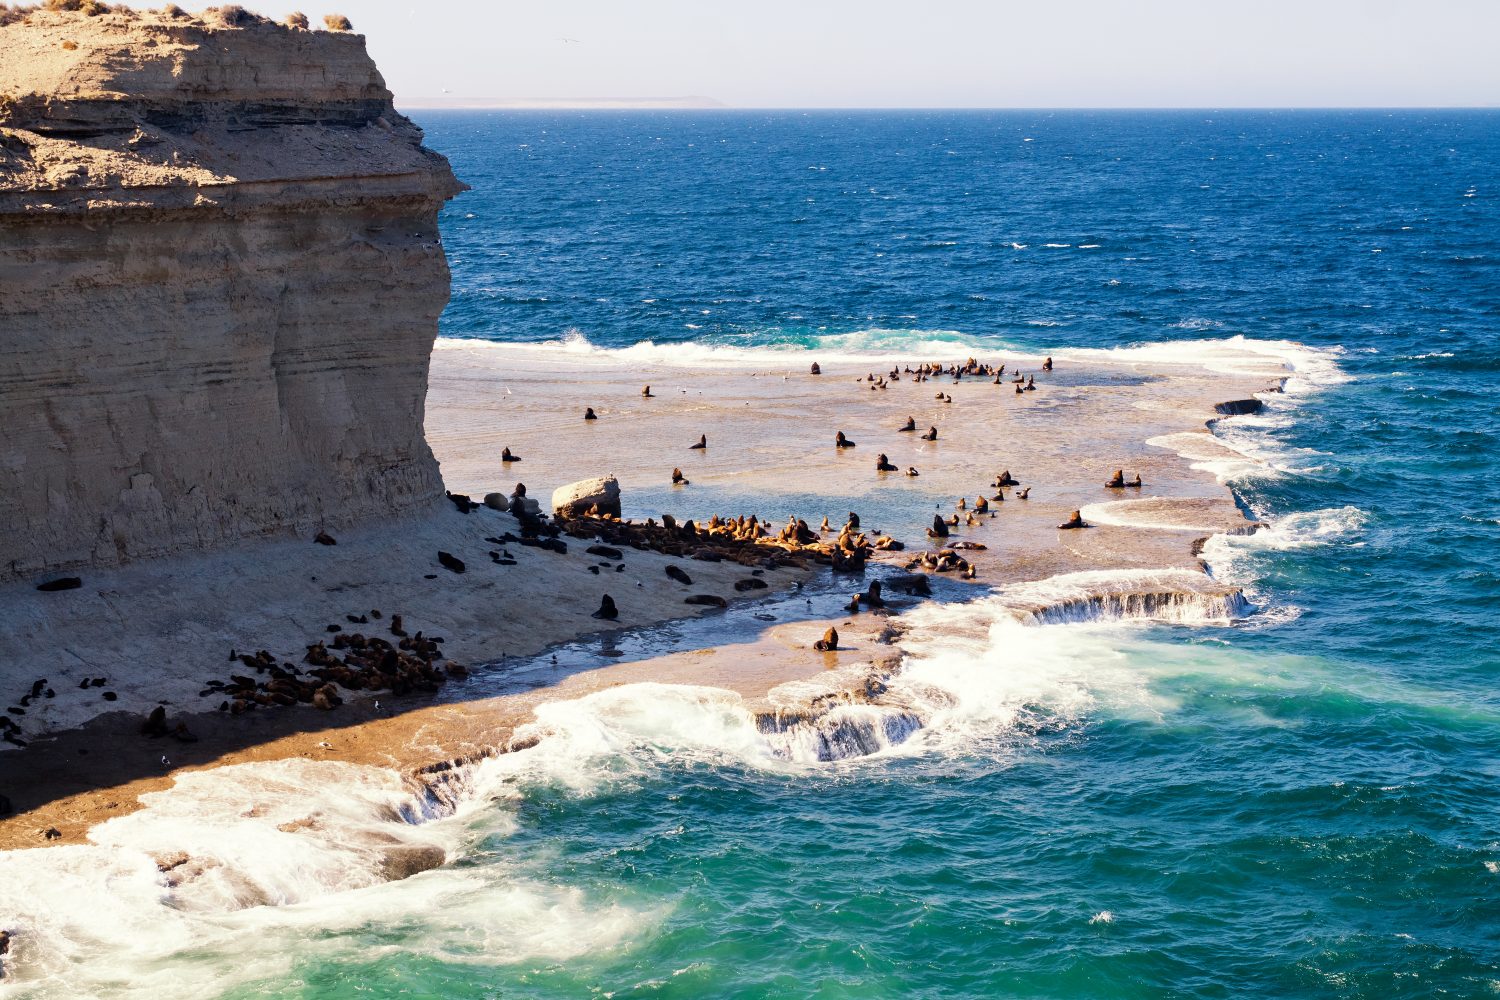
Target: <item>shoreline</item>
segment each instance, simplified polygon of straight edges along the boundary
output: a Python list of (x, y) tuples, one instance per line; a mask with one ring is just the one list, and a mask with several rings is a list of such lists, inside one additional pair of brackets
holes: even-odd
[[(899, 645), (873, 642), (885, 622), (869, 614), (850, 619), (846, 614), (780, 618), (747, 645), (705, 639), (674, 649), (671, 638), (641, 643), (640, 656), (622, 661), (599, 656), (525, 690), (465, 696), (453, 682), (433, 698), (386, 699), (376, 715), (376, 699), (352, 697), (336, 712), (309, 716), (309, 707), (250, 713), (236, 720), (215, 713), (180, 713), (198, 743), (178, 744), (139, 736), (140, 710), (105, 714), (83, 725), (66, 728), (28, 750), (0, 755), (0, 760), (21, 764), (30, 772), (21, 794), (10, 793), (18, 812), (0, 822), (0, 850), (86, 842), (88, 831), (99, 822), (140, 808), (139, 795), (171, 786), (179, 775), (193, 770), (300, 757), (389, 768), (409, 777), (448, 762), (476, 758), (504, 745), (540, 703), (572, 698), (621, 684), (649, 681), (724, 687), (765, 708), (765, 698), (777, 684), (821, 676), (830, 666), (848, 667), (873, 649), (876, 662), (901, 657)], [(1151, 497), (1109, 498), (1108, 491), (1090, 490), (1106, 505), (1155, 504), (1157, 524), (1098, 524), (1086, 547), (1053, 528), (1058, 511), (1074, 503), (1051, 500), (1010, 503), (1000, 523), (956, 530), (954, 538), (986, 547), (970, 552), (982, 574), (975, 584), (943, 584), (973, 598), (994, 592), (995, 587), (1071, 574), (1173, 568), (1203, 574), (1190, 535), (1236, 530), (1248, 526), (1230, 492), (1175, 451), (1144, 443), (1162, 434), (1148, 433), (1133, 424), (1124, 433), (1137, 433), (1132, 459), (1148, 470)], [(541, 410), (519, 433), (496, 413), (492, 424), (504, 426), (533, 483), (567, 482), (570, 451), (544, 447), (564, 432), (567, 414), (578, 414), (584, 398), (639, 392), (640, 367), (591, 361), (581, 378), (578, 370), (559, 372), (555, 357), (531, 362), (531, 370), (511, 359), (505, 365), (477, 366), (464, 348), (441, 342), (435, 355), (428, 411), (429, 434), (451, 490), (496, 488), (490, 458), (498, 449), (485, 404), (525, 393), (528, 410)], [(1215, 405), (1266, 390), (1270, 371), (1257, 375), (1210, 374), (1192, 366), (1167, 366), (1175, 373), (1141, 380), (1133, 366), (1075, 365), (1067, 378), (1083, 380), (1081, 388), (1069, 387), (1064, 401), (1056, 386), (1030, 396), (1046, 399), (1033, 421), (1061, 405), (1088, 408), (1101, 400), (1124, 402), (1146, 431), (1167, 430), (1212, 443)], [(788, 391), (815, 394), (811, 400), (773, 400), (804, 424), (843, 420), (869, 391), (846, 361), (827, 365), (821, 379), (762, 379), (739, 368), (643, 373), (669, 381), (697, 382), (716, 400), (707, 409), (694, 397), (686, 405), (674, 398), (664, 412), (638, 418), (601, 409), (601, 417), (648, 427), (739, 418), (745, 403), (758, 400), (752, 419), (765, 420), (766, 403)], [(575, 643), (591, 632), (631, 638), (661, 623), (683, 620), (668, 608), (684, 609), (675, 587), (644, 585), (670, 561), (653, 553), (630, 552), (631, 564), (640, 564), (637, 592), (646, 601), (617, 625), (602, 631), (583, 624), (597, 597), (577, 596), (573, 615), (529, 622), (524, 632), (532, 640), (498, 648), (493, 620), (476, 629), (434, 619), (428, 627), (444, 629), (450, 653), (477, 664), (499, 652), (508, 663)], [(755, 496), (770, 504), (799, 496), (787, 479), (786, 452), (794, 457), (806, 448), (787, 432), (770, 433), (778, 449), (754, 449), (770, 468), (717, 472), (706, 463), (690, 493), (666, 494), (679, 508), (695, 503), (719, 504)], [(946, 417), (945, 442), (954, 458), (933, 454), (920, 486), (926, 495), (953, 494), (960, 483), (973, 484), (979, 469), (995, 462), (988, 454), (974, 455), (995, 432), (994, 422), (1015, 416), (1014, 408), (964, 417), (955, 425)], [(735, 602), (730, 613), (782, 599), (788, 589), (816, 579), (822, 605), (863, 587), (861, 578), (811, 577), (801, 571), (777, 570), (775, 587)], [(652, 455), (613, 454), (621, 478), (627, 517), (644, 513), (635, 504), (652, 504), (660, 495), (639, 484), (658, 460)], [(898, 493), (896, 503), (877, 504), (875, 517), (899, 526), (891, 531), (907, 543), (907, 550), (883, 555), (880, 562), (897, 567), (926, 547), (898, 506), (915, 504)], [(531, 549), (511, 548), (527, 586), (558, 578), (573, 558)], [(725, 564), (688, 563), (696, 590), (716, 590), (732, 598), (731, 578), (746, 571)], [(812, 654), (807, 647), (830, 624), (859, 637), (858, 654)], [(487, 518), (512, 519), (483, 509), (467, 516), (449, 509), (433, 513), (434, 520), (482, 539)], [(973, 413), (972, 405), (1003, 391), (1010, 398), (1010, 387), (943, 384), (957, 402), (947, 405)], [(602, 577), (575, 565), (576, 576), (527, 609), (562, 597), (581, 583), (605, 586)], [(1048, 479), (1078, 463), (1068, 448), (1042, 462), (1033, 455), (1025, 476), (1041, 464)], [(900, 408), (933, 405), (915, 402), (931, 384), (905, 385)], [(878, 444), (879, 417), (863, 419), (864, 429), (850, 434)], [(335, 549), (360, 548), (368, 543), (355, 532)], [(469, 691), (487, 677), (484, 670), (460, 684)], [(108, 764), (98, 758), (101, 746), (115, 748)], [(427, 626), (429, 619), (408, 613), (409, 624)], [(212, 562), (223, 559), (223, 552), (191, 557)], [(873, 459), (875, 448), (859, 449), (861, 460)], [(730, 661), (760, 662), (747, 671)], [(45, 830), (55, 828), (62, 836), (45, 840)], [(180, 718), (175, 706), (169, 709), (169, 723)], [(119, 574), (151, 571), (126, 566)], [(342, 586), (331, 589), (347, 604)], [(867, 510), (865, 498), (849, 504)]]

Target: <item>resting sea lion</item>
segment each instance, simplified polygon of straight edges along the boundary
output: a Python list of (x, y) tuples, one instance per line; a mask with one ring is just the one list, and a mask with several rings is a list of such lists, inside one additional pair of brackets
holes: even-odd
[(653, 397), (649, 383), (643, 389), (641, 393), (643, 397), (649, 398)]
[(1106, 488), (1122, 488), (1126, 485), (1123, 474), (1123, 470), (1117, 469), (1109, 480), (1105, 484)]
[(916, 428), (914, 417), (909, 416), (908, 420), (904, 426), (898, 429), (901, 432), (914, 432)]
[(596, 420), (598, 419), (592, 407), (587, 407), (584, 416), (584, 420)]
[(835, 447), (840, 449), (856, 447), (856, 443), (847, 439), (843, 431), (838, 431), (836, 435)]
[(909, 477), (916, 477), (921, 474), (913, 467), (908, 467), (906, 474)]
[(1016, 498), (1023, 500), (1029, 499), (1030, 486), (1025, 489), (1016, 492)]
[(922, 435), (920, 439), (927, 441), (936, 441), (938, 438), (938, 433), (935, 426), (931, 426), (926, 434)]
[(813, 362), (810, 367), (810, 374), (815, 375), (821, 375), (821, 370), (820, 366), (817, 362)]
[(814, 643), (814, 649), (818, 651), (833, 651), (838, 649), (839, 636), (835, 628), (830, 627), (821, 639)]
[(592, 614), (593, 618), (606, 620), (614, 620), (618, 618), (618, 610), (611, 596), (606, 593), (602, 596), (600, 608)]
[(505, 463), (513, 462), (521, 459), (517, 456), (513, 455), (508, 447), (504, 447), (502, 451), (501, 461)]
[(943, 520), (940, 515), (935, 514), (933, 520), (931, 528), (927, 530), (928, 537), (945, 538), (949, 536), (948, 526)]
[(704, 435), (700, 435), (699, 441), (690, 447), (690, 450), (695, 450), (706, 449), (706, 434)]
[(1043, 363), (1042, 368), (1045, 371), (1049, 371), (1053, 369), (1053, 360), (1049, 355)]
[(680, 468), (675, 467), (672, 471), (671, 481), (673, 485), (688, 485), (689, 481), (684, 477)]
[(897, 467), (889, 461), (888, 457), (885, 453), (881, 453), (877, 458), (876, 471), (881, 472), (892, 471), (896, 471)]
[(1058, 526), (1059, 529), (1071, 529), (1086, 528), (1090, 526), (1083, 519), (1081, 515), (1081, 511), (1075, 509), (1068, 521), (1063, 523)]
[(1141, 488), (1143, 485), (1141, 477), (1139, 473), (1137, 473), (1134, 479), (1125, 483), (1124, 486), (1135, 488)]

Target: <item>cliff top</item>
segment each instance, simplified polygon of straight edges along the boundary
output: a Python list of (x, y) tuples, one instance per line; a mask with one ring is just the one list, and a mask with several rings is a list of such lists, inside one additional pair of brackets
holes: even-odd
[[(432, 193), (445, 198), (460, 190), (444, 160), (421, 146), (422, 132), (394, 110), (392, 99), (359, 34), (277, 24), (236, 7), (212, 8), (195, 17), (170, 6), (160, 11), (109, 10), (87, 0), (56, 0), (46, 8), (24, 10), (0, 5), (0, 212), (58, 207), (63, 201), (102, 207), (134, 188), (215, 186), (258, 181), (424, 175), (436, 184)], [(41, 203), (36, 196), (49, 191), (70, 196)]]

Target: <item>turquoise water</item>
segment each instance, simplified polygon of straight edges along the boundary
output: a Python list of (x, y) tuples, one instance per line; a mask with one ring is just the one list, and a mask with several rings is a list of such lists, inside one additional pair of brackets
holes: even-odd
[[(1490, 997), (1500, 992), (1500, 665), (1493, 622), (1500, 609), (1500, 273), (1497, 262), (1500, 114), (1484, 112), (430, 114), (419, 120), (472, 188), (443, 215), (456, 288), (443, 333), (517, 342), (580, 336), (605, 349), (642, 341), (787, 350), (951, 340), (956, 357), (984, 347), (1051, 350), (1172, 342), (1185, 353), (1233, 336), (1276, 342), (1303, 370), (1268, 412), (1221, 428), (1251, 458), (1225, 473), (1238, 499), (1272, 530), (1210, 545), (1215, 573), (1245, 586), (1259, 610), (1241, 623), (1016, 625), (980, 606), (932, 608), (921, 634), (927, 726), (876, 757), (818, 762), (767, 742), (735, 703), (709, 691), (624, 689), (546, 712), (549, 741), (481, 768), (456, 813), (410, 829), (454, 852), (444, 869), (383, 886), (357, 877), (365, 857), (335, 837), (308, 855), (271, 862), (282, 842), (246, 831), (232, 792), (199, 790), (200, 829), (242, 837), (244, 866), (276, 869), (255, 885), (285, 907), (230, 908), (244, 886), (164, 907), (155, 869), (78, 853), (38, 880), (82, 894), (105, 866), (115, 899), (86, 927), (54, 915), (56, 939), (71, 942), (42, 992), (116, 996), (166, 985), (184, 995), (244, 997)], [(114, 837), (123, 846), (150, 842), (173, 805), (164, 800)], [(374, 788), (342, 805), (356, 827), (400, 791)], [(317, 776), (284, 774), (293, 792)]]

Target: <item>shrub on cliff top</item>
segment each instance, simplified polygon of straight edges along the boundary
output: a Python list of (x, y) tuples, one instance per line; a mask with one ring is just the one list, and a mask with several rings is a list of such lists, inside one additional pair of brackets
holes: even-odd
[(324, 17), (324, 24), (328, 30), (335, 31), (353, 31), (353, 26), (349, 19), (343, 15), (339, 14), (329, 14)]
[(81, 12), (88, 16), (98, 16), (109, 12), (110, 8), (99, 0), (46, 0), (46, 9), (50, 11), (65, 12)]
[(186, 19), (189, 15), (184, 10), (175, 4), (169, 3), (161, 8), (160, 13), (165, 17), (172, 19)]
[(293, 12), (285, 18), (285, 24), (290, 28), (306, 30), (309, 28), (309, 19), (303, 12)]
[(223, 24), (230, 27), (246, 27), (261, 19), (245, 10), (242, 6), (232, 4), (219, 7), (216, 12), (218, 20)]

